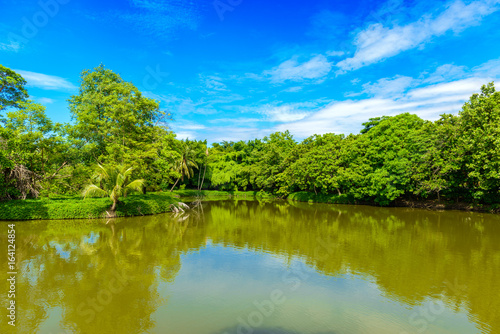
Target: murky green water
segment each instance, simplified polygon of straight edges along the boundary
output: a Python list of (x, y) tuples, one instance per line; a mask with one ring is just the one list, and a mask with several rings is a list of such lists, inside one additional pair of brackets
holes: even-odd
[[(0, 327), (1, 333), (88, 333), (263, 334), (450, 333), (500, 333), (500, 216), (459, 212), (435, 212), (397, 208), (385, 209), (361, 206), (314, 205), (282, 202), (262, 203), (251, 201), (219, 201), (206, 203), (186, 216), (162, 215), (106, 221), (45, 221), (16, 223), (16, 235), (18, 272), (16, 290), (17, 319), (15, 329), (7, 324), (7, 255), (1, 257), (0, 268), (3, 278), (0, 285), (2, 308)], [(7, 254), (7, 222), (1, 223), (0, 248)]]

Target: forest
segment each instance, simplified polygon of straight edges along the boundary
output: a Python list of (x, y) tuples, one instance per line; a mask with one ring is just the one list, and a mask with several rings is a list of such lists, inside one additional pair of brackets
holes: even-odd
[(121, 185), (118, 197), (130, 190), (142, 192), (169, 192), (174, 189), (241, 191), (256, 191), (269, 193), (278, 198), (286, 198), (298, 192), (328, 195), (350, 202), (370, 203), (382, 206), (390, 205), (397, 200), (434, 200), (486, 204), (500, 203), (500, 94), (491, 83), (484, 85), (479, 94), (473, 94), (456, 115), (444, 114), (436, 121), (428, 121), (410, 113), (372, 118), (363, 123), (360, 133), (347, 135), (330, 133), (312, 136), (299, 142), (288, 131), (273, 133), (263, 138), (246, 141), (211, 143), (200, 140), (180, 140), (169, 128), (171, 113), (161, 110), (159, 101), (144, 96), (133, 83), (125, 81), (120, 75), (102, 65), (82, 72), (78, 93), (67, 99), (72, 121), (65, 124), (55, 123), (46, 116), (46, 107), (30, 99), (25, 78), (0, 64), (0, 200), (4, 201), (57, 196), (108, 196), (103, 175), (116, 174), (114, 182)]

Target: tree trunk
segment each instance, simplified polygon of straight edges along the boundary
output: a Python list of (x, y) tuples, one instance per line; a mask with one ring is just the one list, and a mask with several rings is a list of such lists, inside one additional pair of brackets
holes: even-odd
[(201, 168), (199, 168), (199, 173), (198, 182), (197, 186), (199, 192), (200, 189), (200, 182), (201, 172)]
[(200, 188), (199, 190), (201, 191), (203, 186), (205, 175), (207, 164), (205, 164), (203, 176), (201, 186), (200, 184)]
[(170, 191), (171, 193), (180, 179), (180, 176), (174, 184)]
[(117, 201), (115, 200), (114, 199), (113, 204), (111, 208), (111, 212), (112, 210), (114, 212), (116, 208), (117, 204)]

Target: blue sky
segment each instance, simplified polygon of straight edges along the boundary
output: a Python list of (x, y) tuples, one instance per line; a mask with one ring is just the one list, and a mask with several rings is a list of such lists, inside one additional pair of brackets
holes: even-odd
[(470, 95), (480, 90), (481, 85), (500, 78), (500, 0), (452, 1), (349, 1), (173, 0), (130, 0), (114, 1), (74, 0), (8, 1), (0, 0), (0, 63), (18, 71), (28, 80), (31, 97), (46, 106), (49, 117), (58, 122), (70, 122), (66, 99), (77, 93), (80, 71), (103, 64), (134, 84), (148, 96), (160, 100), (162, 109), (172, 113), (175, 119), (170, 125), (180, 138), (207, 139), (209, 143), (222, 141), (260, 138), (273, 132), (288, 130), (299, 140), (316, 133), (358, 133), (362, 123), (372, 117), (409, 112), (417, 114), (424, 119), (435, 120), (443, 113), (457, 113)]

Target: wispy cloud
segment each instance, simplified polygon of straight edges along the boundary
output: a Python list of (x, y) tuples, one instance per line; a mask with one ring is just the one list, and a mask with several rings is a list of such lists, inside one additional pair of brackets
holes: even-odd
[(457, 66), (453, 64), (445, 64), (438, 67), (435, 72), (423, 80), (424, 83), (430, 83), (428, 84), (436, 83), (453, 80), (465, 77), (466, 75), (466, 70), (465, 66)]
[(476, 73), (479, 73), (483, 75), (487, 75), (493, 77), (500, 77), (500, 58), (496, 59), (494, 59), (487, 62), (473, 69)]
[(287, 105), (275, 106), (266, 106), (262, 108), (261, 113), (265, 115), (269, 121), (274, 122), (288, 122), (297, 121), (302, 119), (306, 117), (308, 113), (300, 110), (303, 105), (299, 104), (285, 104)]
[(427, 87), (419, 88), (413, 90), (408, 93), (408, 97), (415, 99), (435, 99), (436, 97), (449, 96), (469, 97), (473, 92), (478, 91), (480, 87), (484, 84), (486, 84), (488, 79), (484, 78), (469, 78), (451, 82), (432, 85)]
[(263, 75), (266, 77), (270, 77), (271, 81), (275, 83), (281, 83), (287, 81), (299, 81), (315, 79), (320, 79), (326, 76), (330, 72), (332, 65), (324, 55), (318, 55), (305, 62), (301, 63), (297, 60), (297, 56), (282, 63), (278, 66), (270, 70), (264, 71)]
[(197, 130), (201, 130), (207, 128), (203, 125), (192, 122), (188, 122), (184, 121), (182, 123), (176, 124), (175, 123), (175, 128), (181, 129), (184, 130), (192, 130), (190, 131)]
[(301, 91), (304, 88), (301, 86), (292, 86), (294, 87), (290, 87), (283, 90), (283, 92), (286, 92), (293, 93)]
[(345, 55), (345, 52), (343, 51), (330, 51), (326, 52), (326, 55), (332, 57), (339, 57)]
[(393, 27), (386, 27), (379, 23), (373, 24), (356, 35), (354, 42), (356, 49), (354, 56), (343, 60), (335, 65), (340, 69), (338, 73), (357, 69), (367, 65), (375, 63), (396, 55), (402, 52), (421, 46), (429, 41), (434, 37), (440, 36), (450, 31), (457, 33), (471, 26), (477, 25), (484, 17), (498, 10), (500, 1), (498, 0), (480, 0), (465, 4), (461, 1), (456, 1), (444, 9), (438, 16), (434, 17), (429, 15), (425, 16), (419, 20), (406, 25), (397, 25)]
[(14, 70), (26, 79), (28, 86), (34, 87), (46, 90), (61, 90), (66, 91), (71, 90), (75, 90), (78, 88), (67, 80), (63, 78), (56, 76), (27, 71), (21, 70)]
[(374, 83), (367, 83), (362, 85), (363, 89), (363, 93), (370, 95), (377, 96), (392, 96), (403, 93), (405, 91), (411, 86), (414, 81), (414, 79), (410, 77), (398, 75), (392, 78), (383, 78)]
[[(452, 65), (444, 65), (437, 68), (435, 72), (428, 73), (418, 78), (413, 78), (401, 76), (380, 79), (374, 84), (370, 83), (363, 85), (363, 92), (373, 97), (357, 100), (349, 100), (332, 102), (323, 108), (310, 113), (298, 121), (285, 122), (276, 126), (273, 130), (280, 131), (289, 130), (301, 139), (313, 134), (334, 133), (357, 133), (361, 128), (361, 124), (370, 118), (385, 115), (390, 116), (406, 112), (416, 114), (424, 119), (431, 120), (438, 119), (441, 114), (446, 113), (456, 114), (472, 94), (479, 91), (481, 86), (493, 80), (500, 78), (500, 59), (494, 59), (469, 71), (464, 67)], [(429, 77), (435, 80), (441, 76), (442, 72), (446, 68), (455, 71), (457, 78), (442, 82), (429, 84)], [(462, 73), (461, 79), (457, 73)]]
[(50, 98), (42, 97), (41, 98), (37, 98), (35, 99), (38, 103), (43, 104), (49, 104), (54, 103), (54, 100)]
[(185, 120), (179, 120), (170, 124), (171, 127), (174, 131), (179, 139), (196, 139), (199, 135), (198, 131), (203, 130), (206, 128), (204, 125), (191, 121)]
[(193, 140), (196, 139), (196, 133), (187, 131), (181, 131), (179, 132), (175, 132), (177, 138), (182, 140), (187, 139)]
[(5, 51), (18, 52), (21, 47), (21, 46), (19, 43), (11, 41), (10, 43), (0, 43), (0, 49), (1, 51)]
[(223, 80), (222, 78), (216, 75), (209, 75), (199, 74), (199, 77), (202, 84), (206, 89), (207, 94), (208, 93), (213, 93), (224, 92), (228, 91), (227, 86), (222, 82)]
[(153, 35), (157, 37), (165, 37), (169, 38), (174, 37), (178, 29), (184, 29), (193, 30), (197, 29), (201, 16), (201, 9), (199, 3), (190, 1), (178, 0), (163, 1), (161, 0), (130, 0), (129, 2), (133, 10), (125, 12), (115, 12), (114, 15), (118, 18), (128, 23), (134, 28), (144, 34)]

